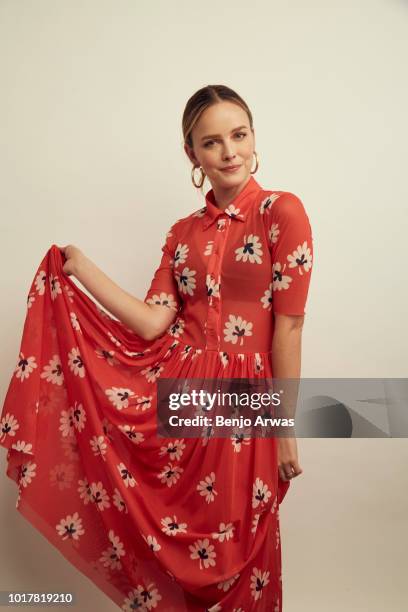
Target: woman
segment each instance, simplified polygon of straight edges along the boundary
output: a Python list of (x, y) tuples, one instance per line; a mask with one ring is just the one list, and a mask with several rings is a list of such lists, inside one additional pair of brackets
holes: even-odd
[[(19, 483), (18, 509), (83, 573), (96, 583), (122, 609), (190, 611), (282, 611), (279, 507), (293, 478), (300, 474), (295, 437), (248, 437), (239, 432), (227, 438), (214, 435), (175, 439), (158, 437), (156, 427), (156, 384), (159, 379), (299, 379), (302, 326), (312, 267), (312, 236), (308, 218), (300, 199), (291, 192), (264, 190), (252, 176), (258, 168), (252, 114), (242, 98), (228, 87), (217, 85), (202, 88), (188, 100), (183, 117), (184, 149), (192, 163), (192, 184), (201, 190), (206, 176), (213, 187), (205, 196), (205, 206), (174, 223), (166, 236), (161, 261), (143, 302), (122, 290), (75, 246), (51, 247), (32, 282), (19, 360), (4, 405), (1, 426), (1, 444), (8, 449), (8, 475)], [(118, 321), (105, 313), (68, 278), (73, 274)]]

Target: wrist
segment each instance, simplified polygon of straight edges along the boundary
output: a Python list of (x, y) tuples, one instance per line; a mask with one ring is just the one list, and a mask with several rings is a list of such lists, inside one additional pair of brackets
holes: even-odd
[(85, 275), (90, 267), (91, 261), (82, 253), (80, 253), (76, 259), (74, 266), (74, 275), (79, 279), (77, 280), (81, 280), (81, 276)]

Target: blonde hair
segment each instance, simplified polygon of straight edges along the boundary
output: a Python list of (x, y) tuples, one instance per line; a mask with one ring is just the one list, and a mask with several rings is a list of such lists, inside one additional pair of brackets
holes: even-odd
[(184, 143), (193, 148), (192, 131), (199, 119), (202, 113), (209, 107), (222, 101), (229, 101), (238, 105), (247, 113), (251, 129), (253, 129), (253, 119), (251, 111), (245, 101), (232, 89), (224, 85), (207, 85), (194, 93), (188, 100), (183, 113), (182, 120), (182, 127)]

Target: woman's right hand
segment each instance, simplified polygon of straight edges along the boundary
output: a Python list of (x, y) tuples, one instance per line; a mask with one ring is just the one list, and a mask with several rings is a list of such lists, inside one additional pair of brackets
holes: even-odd
[(72, 275), (76, 275), (78, 271), (80, 263), (85, 256), (81, 250), (77, 247), (71, 244), (64, 247), (60, 247), (60, 250), (63, 254), (66, 260), (63, 266), (63, 270), (68, 276)]

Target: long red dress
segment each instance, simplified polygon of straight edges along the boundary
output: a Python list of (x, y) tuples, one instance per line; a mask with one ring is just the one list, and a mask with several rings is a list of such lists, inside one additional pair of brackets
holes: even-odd
[(156, 434), (156, 382), (158, 378), (272, 378), (271, 348), (274, 326), (273, 313), (304, 315), (312, 267), (312, 233), (301, 199), (289, 192), (263, 190), (253, 176), (225, 211), (217, 208), (212, 190), (207, 193), (204, 207), (175, 223), (166, 237), (161, 261), (144, 301), (164, 305), (177, 311), (176, 321), (158, 338), (147, 342), (100, 309), (63, 271), (63, 255), (56, 245), (51, 246), (38, 268), (29, 291), (26, 317), (19, 357), (6, 396), (0, 424), (0, 442), (7, 450), (7, 475), (19, 485), (16, 507), (61, 553), (124, 610), (240, 612), (282, 610), (281, 560), (279, 508), (290, 484), (279, 479), (276, 438), (247, 438), (239, 434), (226, 438), (163, 439)]

